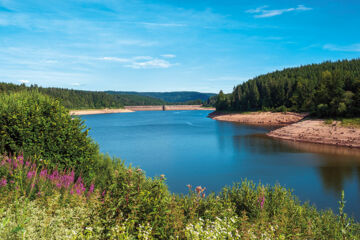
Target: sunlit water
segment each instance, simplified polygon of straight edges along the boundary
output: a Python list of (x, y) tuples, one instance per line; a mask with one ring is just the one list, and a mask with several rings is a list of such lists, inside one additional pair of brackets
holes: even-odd
[(101, 151), (121, 158), (128, 164), (142, 168), (151, 177), (165, 173), (170, 190), (177, 193), (187, 193), (187, 184), (205, 186), (208, 192), (214, 191), (218, 192), (223, 187), (246, 178), (265, 184), (273, 184), (278, 183), (294, 190), (295, 194), (303, 201), (308, 201), (322, 209), (333, 208), (336, 212), (341, 189), (345, 190), (346, 210), (350, 215), (360, 218), (360, 150), (315, 144), (297, 143), (271, 139), (264, 134), (270, 130), (264, 128), (216, 121), (206, 117), (209, 111), (150, 111), (145, 112), (93, 115), (82, 116), (90, 130), (90, 134), (100, 146)]

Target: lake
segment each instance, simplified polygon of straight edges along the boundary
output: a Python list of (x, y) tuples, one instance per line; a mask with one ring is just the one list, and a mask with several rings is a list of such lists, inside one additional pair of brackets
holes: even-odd
[(265, 184), (279, 184), (292, 189), (301, 201), (308, 201), (322, 209), (332, 208), (337, 212), (338, 203), (341, 191), (345, 190), (346, 212), (358, 219), (360, 218), (360, 150), (315, 144), (299, 143), (272, 139), (264, 135), (270, 130), (266, 128), (216, 121), (206, 117), (211, 111), (145, 111), (141, 112), (93, 115), (80, 116), (90, 129), (90, 135), (100, 146), (101, 151), (120, 158), (133, 166), (138, 166), (145, 171), (147, 175), (151, 177), (165, 174), (169, 188), (174, 193), (187, 193), (187, 183), (195, 186), (200, 185), (207, 188), (207, 193), (214, 191), (218, 192), (225, 186), (246, 178)]

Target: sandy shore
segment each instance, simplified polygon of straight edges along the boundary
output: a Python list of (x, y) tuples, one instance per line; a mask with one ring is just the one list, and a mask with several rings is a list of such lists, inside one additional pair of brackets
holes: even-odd
[(216, 120), (222, 121), (235, 122), (239, 123), (256, 125), (271, 126), (278, 126), (291, 124), (299, 121), (304, 118), (307, 114), (291, 113), (292, 112), (284, 113), (263, 112), (243, 113), (220, 113), (214, 112), (210, 114), (209, 113), (209, 117)]
[(70, 115), (86, 115), (103, 114), (116, 113), (133, 112), (132, 110), (126, 109), (90, 109), (86, 110), (72, 110), (70, 111)]
[(305, 120), (274, 130), (267, 134), (268, 136), (277, 138), (281, 139), (304, 142), (313, 143), (327, 144), (332, 145), (352, 147), (360, 148), (360, 128), (346, 127), (342, 127), (339, 122), (335, 122), (332, 124), (325, 124), (323, 120)]

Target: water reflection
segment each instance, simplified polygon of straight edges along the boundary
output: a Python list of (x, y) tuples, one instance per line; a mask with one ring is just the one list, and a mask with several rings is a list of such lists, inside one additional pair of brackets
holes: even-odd
[[(234, 151), (242, 152), (244, 149), (252, 154), (262, 154), (279, 156), (280, 154), (301, 153), (305, 155), (312, 155), (301, 158), (298, 154), (292, 158), (288, 157), (286, 161), (272, 158), (270, 157), (262, 161), (270, 161), (275, 164), (281, 162), (281, 164), (285, 164), (294, 166), (302, 166), (315, 167), (323, 184), (324, 189), (335, 196), (338, 197), (341, 192), (345, 188), (346, 182), (352, 182), (355, 177), (360, 184), (360, 150), (351, 148), (317, 144), (278, 140), (267, 137), (265, 133), (258, 133), (260, 134), (237, 135), (232, 137)], [(291, 154), (287, 156), (292, 156)]]

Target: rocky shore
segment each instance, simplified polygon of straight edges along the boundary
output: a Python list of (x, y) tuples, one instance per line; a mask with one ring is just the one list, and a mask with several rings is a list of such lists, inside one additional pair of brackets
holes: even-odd
[(341, 123), (335, 121), (331, 124), (327, 124), (322, 120), (304, 119), (308, 114), (290, 113), (255, 112), (251, 113), (222, 113), (214, 112), (208, 115), (210, 118), (221, 121), (225, 121), (246, 124), (268, 126), (277, 126), (281, 127), (271, 131), (266, 135), (276, 138), (286, 140), (301, 142), (324, 144), (339, 146), (343, 146), (356, 148), (360, 148), (360, 128), (341, 126)]
[(240, 113), (222, 113), (214, 112), (210, 114), (209, 113), (209, 117), (216, 120), (222, 121), (235, 122), (239, 123), (255, 125), (272, 126), (282, 126), (290, 124), (295, 123), (303, 119), (307, 114), (303, 114), (288, 112), (289, 113), (271, 112), (262, 112)]
[(271, 137), (288, 140), (303, 142), (316, 143), (343, 146), (360, 148), (360, 128), (348, 127), (344, 127), (340, 125), (340, 122), (335, 122), (332, 124), (325, 124), (323, 120), (305, 120), (275, 130), (268, 133), (267, 135)]

